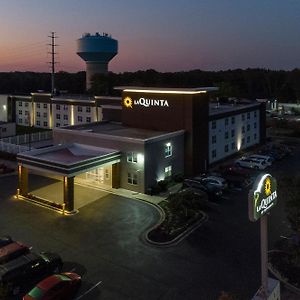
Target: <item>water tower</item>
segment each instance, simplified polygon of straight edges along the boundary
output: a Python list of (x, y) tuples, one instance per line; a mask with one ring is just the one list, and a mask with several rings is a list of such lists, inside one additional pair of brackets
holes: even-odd
[(94, 36), (88, 33), (84, 34), (81, 38), (77, 40), (77, 53), (86, 63), (86, 90), (90, 89), (92, 76), (95, 74), (106, 74), (108, 71), (108, 64), (111, 59), (118, 53), (118, 41), (114, 39), (106, 33), (101, 34), (97, 32)]

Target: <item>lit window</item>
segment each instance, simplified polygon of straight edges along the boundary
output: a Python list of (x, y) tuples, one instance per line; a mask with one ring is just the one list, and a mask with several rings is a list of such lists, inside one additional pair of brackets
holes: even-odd
[(87, 106), (86, 108), (86, 112), (89, 113), (91, 112), (91, 107)]
[(82, 112), (82, 106), (78, 106), (77, 109), (78, 112)]
[(44, 103), (43, 106), (46, 110), (47, 108), (47, 103)]
[(172, 166), (169, 166), (165, 167), (165, 177), (170, 177), (172, 174)]
[(233, 128), (231, 131), (231, 137), (234, 137), (235, 135), (235, 130)]
[(60, 110), (60, 105), (58, 103), (56, 106), (56, 110)]
[(227, 145), (229, 144), (225, 145), (224, 150), (226, 153), (229, 151), (229, 146)]
[(136, 173), (128, 172), (128, 184), (137, 185), (137, 175)]
[(172, 147), (171, 143), (167, 143), (165, 146), (164, 150), (165, 152), (165, 157), (166, 157), (172, 156)]
[(127, 162), (136, 163), (137, 163), (137, 153), (135, 152), (128, 152), (127, 155)]
[(86, 117), (86, 122), (89, 123), (91, 122), (91, 118), (90, 117)]
[(212, 121), (211, 126), (212, 129), (216, 129), (216, 121)]
[(212, 138), (212, 144), (215, 144), (216, 142), (216, 135), (213, 135)]

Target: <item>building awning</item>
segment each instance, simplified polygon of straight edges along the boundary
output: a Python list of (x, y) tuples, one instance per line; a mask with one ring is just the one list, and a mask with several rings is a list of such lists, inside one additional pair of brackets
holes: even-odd
[(41, 171), (54, 173), (60, 175), (70, 177), (83, 173), (101, 166), (120, 162), (121, 152), (118, 150), (106, 148), (102, 148), (88, 145), (74, 143), (72, 144), (57, 145), (41, 149), (37, 149), (21, 153), (18, 154), (17, 159), (22, 166)]

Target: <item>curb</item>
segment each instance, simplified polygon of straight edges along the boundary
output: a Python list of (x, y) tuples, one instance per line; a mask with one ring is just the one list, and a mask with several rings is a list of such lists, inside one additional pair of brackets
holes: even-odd
[(145, 240), (150, 244), (159, 247), (167, 247), (171, 246), (176, 245), (189, 235), (195, 230), (203, 224), (208, 220), (208, 216), (202, 211), (201, 212), (203, 215), (201, 219), (191, 226), (190, 226), (185, 230), (177, 236), (171, 240), (166, 242), (156, 242), (151, 240), (148, 236), (149, 233), (162, 223), (163, 220), (159, 222), (159, 223), (147, 230), (147, 231), (144, 236)]
[[(282, 277), (282, 275), (275, 269), (271, 263), (268, 263), (268, 269), (273, 276), (281, 282), (282, 282), (287, 289), (293, 292), (298, 295), (300, 295), (300, 288), (298, 288), (291, 284), (285, 279), (287, 278)], [(279, 250), (271, 250), (267, 252), (269, 254), (273, 252), (283, 252)]]

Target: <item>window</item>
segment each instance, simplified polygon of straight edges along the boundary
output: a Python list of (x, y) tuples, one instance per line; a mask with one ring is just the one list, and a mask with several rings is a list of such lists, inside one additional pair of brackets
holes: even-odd
[(242, 138), (242, 145), (246, 144), (245, 143), (245, 138)]
[(25, 102), (25, 107), (28, 107), (29, 105), (29, 103), (27, 102)]
[(247, 127), (247, 131), (250, 131), (250, 124), (248, 124)]
[(2, 132), (6, 132), (7, 130), (7, 128), (2, 128)]
[(86, 117), (86, 122), (89, 123), (91, 122), (91, 117)]
[(137, 153), (133, 152), (129, 152), (128, 154), (127, 152), (127, 162), (136, 163), (137, 163)]
[(43, 114), (43, 118), (44, 116), (46, 119), (47, 115), (47, 112), (44, 112)]
[(19, 110), (19, 115), (22, 115), (23, 113), (23, 111), (21, 110)]
[(246, 127), (242, 126), (242, 133), (245, 133), (245, 128)]
[(213, 135), (212, 138), (212, 144), (215, 144), (216, 142), (216, 135)]
[(19, 122), (17, 123), (22, 124), (23, 122), (24, 121), (20, 118), (19, 117)]
[(28, 118), (25, 119), (25, 124), (29, 124)]
[(110, 176), (109, 171), (108, 169), (105, 169), (105, 180), (109, 180)]
[(37, 127), (38, 126), (40, 126), (40, 121), (38, 119), (36, 122)]
[(36, 103), (36, 107), (39, 108), (40, 108), (40, 103)]
[(165, 158), (166, 157), (172, 156), (172, 147), (171, 143), (167, 143), (165, 146), (164, 150), (165, 154)]
[(229, 144), (225, 145), (224, 150), (226, 153), (229, 151), (229, 146), (227, 145)]
[(257, 123), (255, 121), (254, 126), (255, 130), (257, 127)]
[(212, 158), (216, 158), (216, 150), (214, 150), (216, 149), (212, 150)]
[(225, 133), (225, 139), (228, 139), (229, 137), (229, 132), (227, 130)]
[(254, 134), (254, 140), (258, 139), (257, 138), (257, 134)]
[(247, 143), (251, 142), (250, 141), (250, 136), (247, 136)]
[(77, 120), (78, 118), (78, 122), (82, 122), (82, 116), (78, 116)]
[(86, 108), (86, 112), (89, 113), (91, 112), (91, 107), (87, 106)]
[(56, 123), (56, 127), (60, 127), (60, 123)]
[(231, 117), (231, 124), (235, 124), (235, 117)]
[(68, 115), (64, 115), (64, 119), (63, 117), (64, 120), (68, 120)]
[(137, 175), (136, 173), (128, 172), (128, 184), (137, 185)]
[(229, 122), (228, 118), (226, 118), (225, 121), (225, 126), (227, 126)]
[(247, 119), (250, 119), (250, 112), (248, 112), (247, 115)]
[(48, 126), (48, 122), (46, 121), (44, 121), (43, 124), (43, 126), (47, 127)]
[(234, 150), (235, 150), (235, 142), (232, 142), (231, 145), (231, 149)]
[(233, 128), (231, 131), (231, 137), (234, 137), (235, 135), (235, 130)]
[(56, 119), (60, 119), (60, 114), (56, 114)]
[(63, 108), (63, 110), (68, 110), (68, 105), (64, 105)]
[(78, 112), (82, 112), (82, 106), (78, 106), (77, 109)]
[(36, 112), (36, 116), (39, 117), (40, 117), (40, 112)]
[(165, 177), (170, 177), (172, 174), (172, 166), (169, 166), (165, 167), (165, 171), (164, 169), (165, 173)]
[(25, 116), (28, 116), (29, 115), (29, 111), (25, 111)]
[(212, 129), (216, 129), (216, 121), (212, 121), (211, 126)]
[(18, 107), (22, 107), (22, 102), (20, 100), (18, 105), (20, 106)]
[(254, 112), (254, 118), (258, 117), (257, 116), (257, 112), (255, 110)]
[(242, 121), (246, 120), (245, 119), (245, 115), (243, 113), (242, 115)]
[(43, 106), (46, 110), (47, 108), (47, 103), (44, 103)]
[(60, 110), (60, 105), (58, 103), (56, 106), (56, 110)]

